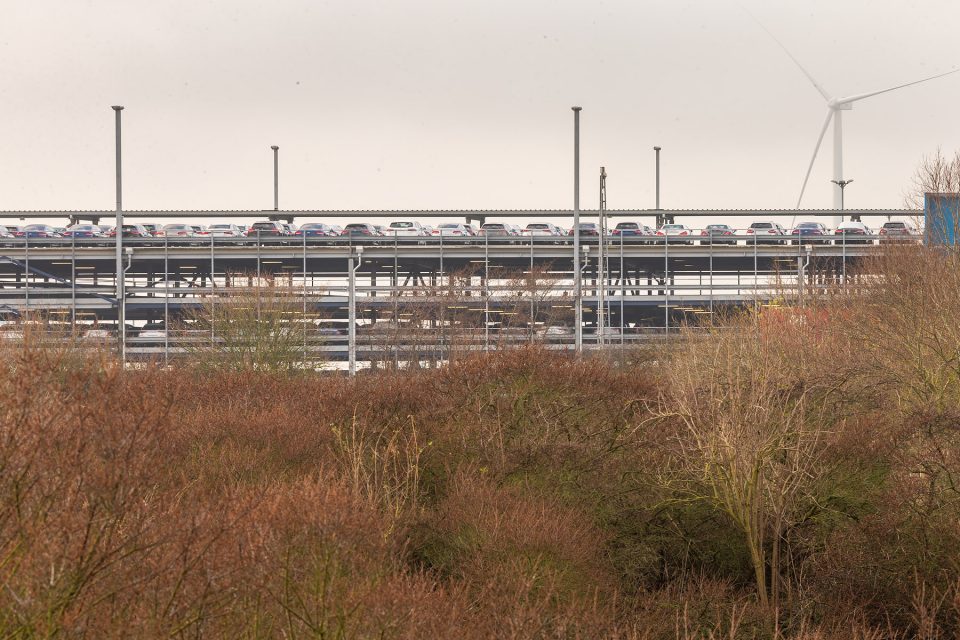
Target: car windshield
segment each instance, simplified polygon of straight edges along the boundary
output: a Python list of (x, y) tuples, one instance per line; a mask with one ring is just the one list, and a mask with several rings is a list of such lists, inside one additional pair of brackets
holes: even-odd
[(798, 223), (797, 228), (805, 229), (810, 228), (819, 228), (819, 223), (809, 222)]
[(667, 230), (675, 230), (684, 229), (683, 225), (679, 225), (665, 224), (667, 225), (663, 225), (662, 229)]
[(751, 228), (758, 229), (767, 229), (773, 227), (772, 223), (766, 222), (755, 223), (751, 224)]
[(547, 229), (549, 228), (547, 224), (539, 223), (531, 223), (527, 225), (528, 230), (529, 229)]
[(209, 226), (210, 229), (227, 229), (231, 228), (232, 225), (226, 224), (214, 224)]
[(485, 229), (504, 229), (504, 225), (502, 224), (488, 223), (483, 225), (484, 230)]
[(438, 226), (441, 228), (459, 228), (461, 224), (455, 223), (445, 223)]
[(724, 224), (712, 224), (707, 226), (707, 229), (718, 230), (724, 230), (729, 229), (729, 226)]
[(276, 227), (275, 223), (265, 222), (258, 222), (253, 225), (253, 229), (275, 229)]
[(411, 222), (394, 222), (390, 224), (390, 228), (412, 228), (415, 224)]
[(616, 226), (617, 229), (636, 229), (640, 226), (636, 223), (624, 222), (622, 223), (618, 223)]
[(906, 227), (905, 223), (901, 222), (886, 222), (883, 226), (888, 229), (893, 228), (898, 228), (902, 229)]

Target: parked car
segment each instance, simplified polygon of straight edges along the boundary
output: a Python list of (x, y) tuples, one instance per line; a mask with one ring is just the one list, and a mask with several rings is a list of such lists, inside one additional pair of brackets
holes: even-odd
[(863, 244), (871, 242), (872, 230), (862, 222), (858, 221), (846, 221), (839, 224), (835, 232), (835, 244)]
[(24, 233), (26, 238), (45, 238), (49, 239), (62, 237), (60, 233), (58, 233), (55, 227), (44, 224), (32, 224), (24, 227)]
[(801, 222), (795, 226), (791, 233), (794, 243), (801, 244), (826, 243), (830, 243), (830, 231), (823, 223), (817, 222)]
[(182, 238), (194, 237), (195, 233), (193, 227), (190, 225), (179, 223), (165, 224), (161, 231), (162, 237), (171, 238), (171, 237)]
[(98, 225), (88, 224), (76, 224), (67, 228), (64, 237), (79, 239), (80, 238), (101, 238), (105, 236), (101, 229)]
[(718, 245), (722, 244), (733, 245), (737, 245), (736, 233), (736, 229), (727, 224), (708, 224), (701, 232), (701, 245)]
[(161, 322), (146, 323), (139, 331), (136, 337), (143, 339), (154, 340), (158, 339), (162, 340), (167, 338), (167, 330), (165, 325)]
[(619, 222), (612, 231), (613, 236), (627, 237), (648, 236), (656, 236), (656, 231), (647, 225), (635, 222)]
[(350, 223), (345, 226), (341, 234), (343, 236), (376, 237), (381, 236), (375, 225), (367, 223)]
[(142, 223), (142, 226), (148, 230), (153, 237), (157, 237), (161, 235), (162, 225), (155, 223)]
[(534, 222), (526, 225), (526, 226), (522, 231), (522, 235), (540, 237), (553, 237), (566, 235), (565, 233), (554, 224), (547, 222)]
[(190, 225), (193, 229), (196, 236), (201, 237), (206, 237), (210, 236), (210, 232), (208, 228), (204, 225)]
[(535, 335), (539, 337), (562, 337), (572, 335), (573, 331), (571, 327), (559, 325), (549, 325), (545, 326), (536, 327)]
[(912, 222), (908, 221), (886, 221), (879, 230), (880, 242), (898, 241), (903, 242), (920, 240), (920, 233)]
[[(586, 236), (592, 236), (599, 237), (599, 227), (597, 223), (591, 222), (579, 222), (579, 233), (581, 237)], [(574, 236), (574, 229), (570, 229), (568, 236)]]
[(243, 230), (238, 225), (230, 223), (219, 223), (217, 224), (213, 224), (208, 227), (209, 234), (216, 238), (231, 238), (242, 237), (245, 235)]
[[(122, 227), (122, 238), (153, 238), (152, 234), (142, 225), (138, 224), (124, 224)], [(108, 233), (109, 237), (116, 237), (116, 230), (115, 227)]]
[(18, 225), (5, 225), (6, 230), (15, 238), (21, 238), (25, 237), (26, 232), (24, 226)]
[(86, 330), (82, 337), (83, 341), (94, 342), (106, 342), (117, 338), (114, 330), (102, 328), (92, 328), (87, 330)]
[(487, 237), (508, 237), (513, 235), (510, 225), (506, 223), (483, 223), (480, 228), (480, 235)]
[(391, 236), (406, 237), (418, 237), (430, 235), (418, 221), (396, 221), (391, 222), (387, 230), (387, 234)]
[(285, 230), (282, 224), (276, 221), (259, 221), (252, 224), (247, 232), (247, 236), (252, 237), (281, 237), (287, 235)]
[(280, 223), (284, 230), (284, 235), (291, 236), (295, 235), (296, 228), (293, 224), (289, 223)]
[(785, 242), (784, 237), (787, 233), (784, 227), (777, 222), (769, 221), (758, 221), (752, 223), (746, 231), (748, 237), (747, 244), (771, 243), (776, 244), (782, 244)]
[[(693, 230), (684, 224), (669, 223), (667, 224), (662, 224), (656, 235), (665, 237), (668, 242), (678, 242), (693, 245), (692, 235), (693, 237)], [(672, 238), (677, 238), (680, 240), (672, 240)]]
[(462, 223), (441, 223), (437, 228), (433, 234), (435, 236), (469, 237), (473, 235), (472, 230), (466, 225)]
[(340, 233), (330, 226), (324, 223), (305, 223), (295, 232), (295, 236), (302, 237), (331, 237), (340, 235)]

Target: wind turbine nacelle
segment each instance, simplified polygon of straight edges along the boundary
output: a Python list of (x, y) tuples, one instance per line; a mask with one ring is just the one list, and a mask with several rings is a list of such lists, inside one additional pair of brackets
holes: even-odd
[(829, 109), (830, 108), (833, 110), (852, 110), (853, 106), (852, 102), (843, 102), (835, 100), (832, 100), (828, 102)]

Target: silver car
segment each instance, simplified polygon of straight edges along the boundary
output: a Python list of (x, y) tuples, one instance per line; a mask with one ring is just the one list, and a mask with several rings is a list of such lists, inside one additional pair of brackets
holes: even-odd
[(246, 234), (237, 224), (221, 223), (215, 224), (209, 225), (208, 229), (210, 235), (216, 238), (231, 238), (242, 237)]

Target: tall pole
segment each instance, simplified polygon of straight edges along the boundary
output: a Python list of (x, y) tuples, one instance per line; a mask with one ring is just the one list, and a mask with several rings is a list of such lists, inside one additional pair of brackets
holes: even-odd
[[(840, 193), (839, 206), (841, 213), (845, 208), (845, 187), (855, 180), (851, 179), (849, 180), (831, 180), (839, 189)], [(854, 220), (858, 220), (858, 216), (852, 216), (851, 219)], [(840, 220), (843, 221), (843, 214), (841, 214)]]
[(602, 348), (606, 342), (604, 336), (606, 323), (605, 319), (606, 285), (607, 269), (605, 248), (606, 232), (606, 176), (605, 167), (601, 167), (600, 178), (599, 221), (598, 268), (598, 279), (599, 283), (597, 313), (597, 342)]
[(121, 357), (121, 361), (125, 366), (125, 302), (124, 279), (125, 271), (123, 267), (122, 229), (123, 225), (122, 195), (121, 154), (121, 111), (125, 108), (121, 106), (111, 106), (115, 113), (115, 152), (116, 174), (116, 231), (115, 235), (116, 287), (119, 350)]
[(348, 265), (348, 349), (348, 364), (349, 376), (356, 376), (356, 271), (360, 268), (363, 246), (357, 246), (355, 254), (351, 252)]
[(662, 216), (659, 212), (660, 208), (660, 156), (661, 146), (654, 146), (655, 156), (655, 209), (658, 211), (656, 223), (658, 227), (663, 224)]
[(573, 233), (574, 239), (573, 254), (575, 325), (575, 352), (579, 354), (582, 350), (582, 291), (581, 287), (582, 281), (579, 263), (580, 259), (580, 202), (579, 193), (580, 185), (579, 130), (580, 112), (582, 108), (575, 105), (572, 109), (574, 113), (574, 210)]
[(278, 211), (279, 198), (278, 183), (278, 150), (280, 148), (276, 145), (272, 145), (274, 164), (274, 211)]

